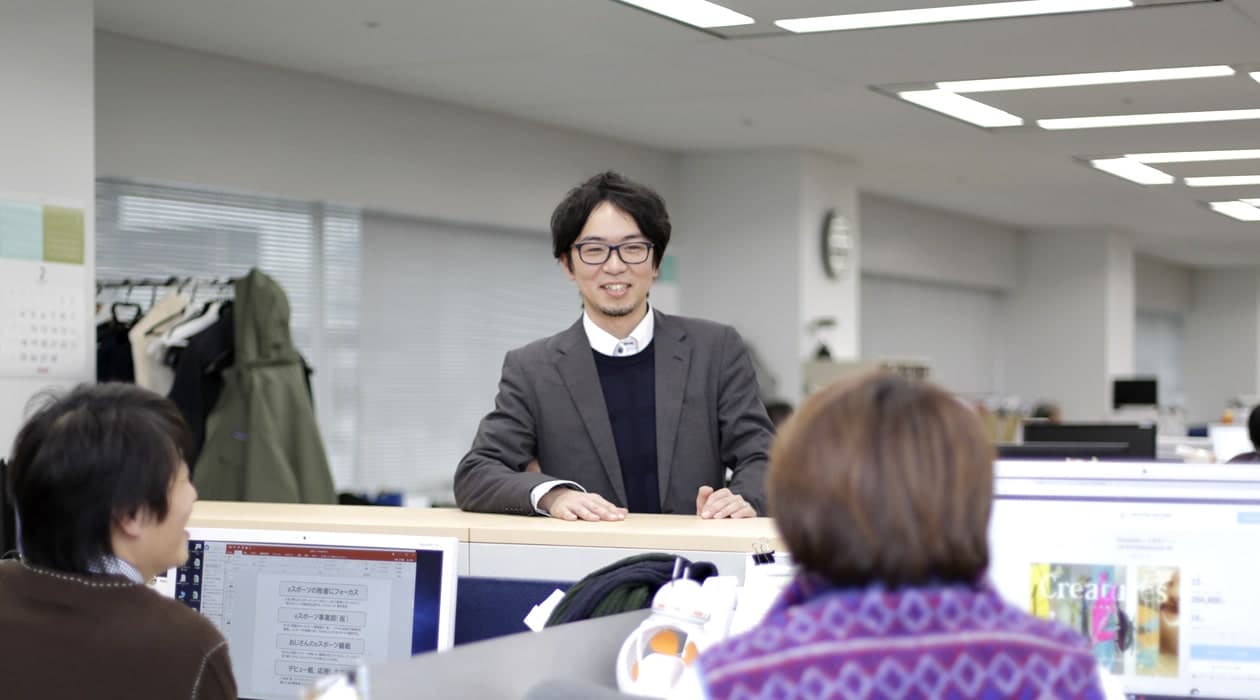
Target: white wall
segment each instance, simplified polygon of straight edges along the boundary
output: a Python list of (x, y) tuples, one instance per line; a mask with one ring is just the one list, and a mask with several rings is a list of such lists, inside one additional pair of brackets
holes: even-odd
[(858, 348), (858, 275), (850, 273), (838, 279), (826, 279), (820, 257), (823, 214), (832, 207), (850, 219), (855, 246), (853, 263), (860, 261), (860, 225), (850, 165), (837, 158), (797, 151), (777, 150), (688, 155), (683, 158), (680, 170), (678, 203), (673, 212), (681, 274), (682, 310), (687, 314), (729, 323), (736, 327), (774, 377), (773, 395), (796, 404), (802, 393), (801, 362), (814, 348), (808, 345), (807, 322), (818, 317), (833, 317), (839, 325), (827, 338), (836, 357), (854, 357)]
[(885, 277), (896, 277), (922, 281), (1008, 291), (1016, 287), (1020, 234), (1014, 230), (951, 213), (924, 207), (863, 192), (860, 197), (864, 251), (861, 270)]
[[(1059, 401), (1067, 420), (1099, 420), (1110, 414), (1110, 381), (1115, 374), (1131, 374), (1134, 325), (1132, 243), (1123, 235), (1089, 231), (1057, 231), (1025, 234), (1019, 257), (1017, 289), (1008, 297), (1002, 387), (1028, 401), (1051, 399)], [(1122, 355), (1125, 347), (1130, 354), (1126, 362)]]
[(1228, 400), (1239, 395), (1260, 393), (1260, 273), (1252, 269), (1196, 270), (1193, 276), (1193, 304), (1186, 318), (1184, 359), (1187, 418), (1194, 423), (1218, 419)]
[(1106, 285), (1102, 299), (1105, 311), (1103, 331), (1106, 351), (1105, 375), (1107, 379), (1107, 391), (1110, 396), (1110, 382), (1112, 378), (1130, 376), (1134, 373), (1136, 308), (1135, 253), (1133, 236), (1126, 233), (1109, 233), (1104, 237), (1105, 248), (1103, 277)]
[(677, 157), (653, 150), (381, 90), (99, 32), (96, 56), (98, 174), (179, 183), (350, 204), (428, 219), (545, 231), (553, 207), (570, 188), (594, 173), (612, 168), (655, 186), (669, 200), (676, 178)]
[(1139, 311), (1181, 315), (1188, 313), (1192, 304), (1192, 284), (1193, 276), (1190, 268), (1147, 256), (1137, 256), (1135, 272), (1136, 284), (1136, 306)]
[[(94, 242), (93, 47), (93, 9), (91, 0), (6, 0), (0, 22), (0, 197), (38, 197), (61, 201), (85, 209), (85, 261), (88, 275), (83, 289), (87, 299), (92, 298)], [(68, 386), (77, 382), (0, 377), (0, 456), (8, 453), (30, 397), (48, 386)], [(79, 380), (94, 380), (94, 344), (91, 333), (92, 314), (85, 309), (84, 331), (89, 341), (84, 349), (87, 370)]]
[(1185, 361), (1185, 321), (1182, 315), (1138, 310), (1135, 329), (1135, 371), (1137, 375), (1158, 377), (1158, 397), (1161, 405), (1185, 405), (1184, 371)]
[(865, 273), (862, 280), (861, 357), (871, 359), (923, 359), (931, 367), (933, 379), (951, 391), (969, 395), (981, 395), (999, 392), (998, 380), (1005, 339), (1001, 334), (1003, 297), (996, 292), (973, 288), (917, 282)]
[(1021, 234), (1015, 230), (952, 213), (863, 192), (860, 198), (863, 236), (861, 330), (863, 358), (888, 357), (928, 359), (935, 379), (951, 390), (969, 394), (1001, 393), (1006, 332), (1005, 297), (1017, 287)]
[[(803, 359), (814, 350), (806, 326), (811, 320), (822, 317), (835, 318), (835, 326), (827, 330), (823, 338), (835, 359), (855, 359), (860, 357), (861, 270), (864, 253), (864, 213), (860, 209), (858, 193), (855, 186), (856, 170), (851, 163), (829, 156), (807, 153), (802, 156), (802, 173), (799, 233), (800, 239), (797, 269), (799, 288), (798, 332), (801, 336), (797, 357)], [(821, 258), (822, 225), (829, 209), (846, 218), (853, 246), (849, 254), (848, 267), (833, 278), (827, 276)]]
[(797, 317), (799, 208), (801, 175), (799, 153), (782, 151), (774, 152), (688, 155), (681, 163), (677, 204), (671, 211), (675, 234), (671, 247), (679, 257), (683, 313), (731, 324), (741, 333), (773, 377), (775, 395), (795, 400), (800, 384)]

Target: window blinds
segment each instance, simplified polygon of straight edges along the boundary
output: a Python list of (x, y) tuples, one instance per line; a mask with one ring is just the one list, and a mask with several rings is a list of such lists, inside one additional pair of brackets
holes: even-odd
[(505, 351), (566, 329), (581, 316), (580, 297), (552, 257), (550, 239), (539, 233), (488, 230), (368, 214), (363, 218), (362, 385), (360, 408), (360, 477), (366, 488), (389, 488), (427, 495), (438, 501), (449, 498), (454, 469), (470, 445), (479, 421), (492, 407)]

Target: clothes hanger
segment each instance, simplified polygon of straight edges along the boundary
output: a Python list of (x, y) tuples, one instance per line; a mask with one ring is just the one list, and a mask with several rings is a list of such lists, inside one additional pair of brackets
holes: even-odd
[[(128, 283), (126, 294), (123, 301), (114, 302), (111, 306), (111, 318), (113, 323), (123, 326), (125, 328), (129, 329), (143, 316), (143, 308), (138, 304), (130, 301), (132, 291), (134, 287)], [(131, 310), (135, 312), (135, 315), (127, 321), (120, 319), (118, 313), (121, 310)]]
[[(161, 335), (167, 330), (172, 321), (180, 322), (187, 316), (188, 303), (184, 302), (179, 306), (178, 310), (157, 321), (149, 326), (145, 333), (145, 337), (152, 337)], [(150, 306), (151, 314), (156, 303), (157, 290), (159, 286), (168, 288), (175, 287), (179, 280), (175, 277), (171, 277), (161, 284), (153, 284), (152, 293), (154, 301)], [(173, 297), (169, 295), (163, 298), (163, 302)], [(172, 294), (180, 295), (178, 289)]]
[(161, 341), (163, 345), (170, 347), (175, 346), (181, 347), (186, 346), (191, 337), (210, 327), (220, 319), (220, 313), (223, 303), (220, 299), (207, 303), (201, 314), (182, 322), (168, 330)]

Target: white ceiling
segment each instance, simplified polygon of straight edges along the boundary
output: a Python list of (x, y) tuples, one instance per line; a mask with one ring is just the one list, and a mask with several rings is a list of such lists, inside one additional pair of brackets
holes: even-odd
[[(409, 93), (677, 152), (764, 147), (804, 147), (846, 156), (860, 164), (862, 189), (1028, 229), (1123, 229), (1136, 233), (1141, 251), (1192, 265), (1260, 265), (1260, 223), (1241, 223), (1207, 210), (1200, 201), (1260, 196), (1260, 187), (1193, 189), (1179, 184), (1147, 189), (1090, 169), (1074, 158), (1140, 152), (1260, 147), (1260, 121), (1051, 132), (1033, 128), (985, 131), (871, 91), (871, 86), (959, 79), (1217, 64), (1260, 68), (1260, 0), (1222, 0), (1078, 14), (808, 35), (790, 35), (773, 27), (773, 19), (847, 12), (963, 4), (979, 0), (727, 0), (721, 4), (758, 19), (754, 27), (707, 33), (611, 0), (96, 0), (97, 26), (107, 31)], [(981, 100), (1029, 118), (1260, 107), (1260, 84), (1243, 76), (1218, 79), (977, 95)], [(1164, 167), (1176, 175), (1260, 173), (1260, 161)]]

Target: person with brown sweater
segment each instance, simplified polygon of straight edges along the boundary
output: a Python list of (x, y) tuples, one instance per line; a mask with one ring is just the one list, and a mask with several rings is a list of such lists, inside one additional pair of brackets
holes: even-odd
[(190, 698), (198, 700), (237, 698), (225, 638), (205, 617), (145, 585), (153, 576), (187, 560), (186, 526), (197, 493), (188, 478), (189, 433), (177, 409), (167, 399), (131, 384), (84, 385), (40, 408), (20, 431), (14, 444), (5, 485), (18, 511), (20, 560), (0, 562), (0, 663), (5, 697), (56, 700), (74, 698)]

